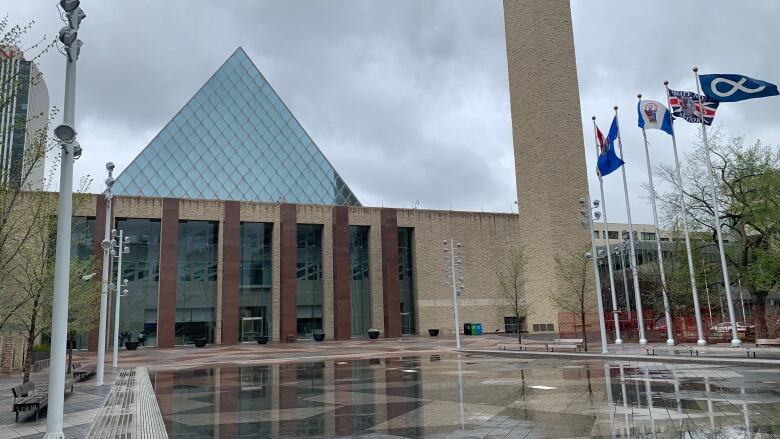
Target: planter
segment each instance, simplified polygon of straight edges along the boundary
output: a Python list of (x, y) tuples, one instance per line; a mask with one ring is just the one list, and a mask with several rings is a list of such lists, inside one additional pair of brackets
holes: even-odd
[(132, 351), (137, 349), (139, 345), (139, 342), (126, 341), (125, 344), (126, 349)]
[(369, 330), (368, 333), (369, 338), (372, 339), (377, 339), (380, 333), (380, 331), (376, 330)]
[(206, 339), (204, 338), (200, 339), (197, 339), (193, 340), (194, 343), (196, 347), (200, 348), (205, 347), (206, 343)]
[(314, 341), (320, 342), (324, 340), (325, 338), (325, 334), (323, 333), (317, 333), (313, 334)]
[(440, 329), (438, 328), (429, 328), (428, 331), (429, 335), (433, 337), (435, 337), (439, 335)]
[(268, 343), (269, 337), (267, 336), (256, 336), (255, 339), (256, 340), (258, 344), (263, 345)]

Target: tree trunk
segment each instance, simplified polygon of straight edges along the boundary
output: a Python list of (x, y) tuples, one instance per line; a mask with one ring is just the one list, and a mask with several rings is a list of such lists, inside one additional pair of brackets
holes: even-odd
[[(37, 312), (34, 312), (31, 319), (27, 337), (27, 350), (23, 368), (23, 383), (27, 383), (30, 379), (30, 376), (33, 363), (33, 349), (36, 332), (36, 328)], [(34, 303), (35, 309), (37, 309), (37, 298)]]
[(583, 341), (583, 345), (584, 351), (588, 351), (587, 337), (586, 333), (585, 320), (585, 314), (583, 311), (580, 316), (581, 322), (581, 330)]
[(755, 328), (755, 336), (757, 339), (762, 338), (767, 338), (768, 334), (765, 313), (765, 304), (768, 291), (754, 291), (753, 294), (755, 299), (755, 303), (753, 307), (753, 313)]
[(521, 323), (519, 313), (516, 313), (515, 317), (517, 323), (516, 328), (518, 340), (518, 343), (521, 344), (522, 340)]

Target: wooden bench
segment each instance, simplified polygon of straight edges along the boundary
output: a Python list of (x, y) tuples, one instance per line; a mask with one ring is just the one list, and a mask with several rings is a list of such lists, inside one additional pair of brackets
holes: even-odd
[(645, 347), (647, 355), (656, 355), (657, 352), (677, 355), (688, 352), (691, 357), (696, 356), (698, 357), (700, 353), (725, 353), (744, 352), (748, 358), (756, 358), (756, 350), (752, 348), (742, 347), (721, 347), (715, 346), (697, 347), (677, 346), (669, 348), (665, 346), (661, 347), (647, 346)]
[(772, 339), (757, 339), (755, 345), (756, 343), (756, 347), (767, 346), (767, 347), (774, 346), (780, 346), (780, 338), (776, 338)]
[(548, 349), (554, 352), (555, 348), (564, 349), (573, 349), (580, 353), (584, 348), (584, 339), (554, 339), (553, 342), (548, 344)]
[(74, 362), (72, 365), (72, 372), (74, 377), (79, 381), (83, 381), (96, 374), (96, 364), (89, 364), (83, 367), (80, 363)]
[(546, 348), (544, 349), (549, 351), (548, 346), (550, 342), (546, 340), (524, 339), (519, 346), (520, 350), (526, 350), (530, 347), (541, 347), (539, 346)]
[(36, 422), (38, 419), (38, 414), (41, 409), (46, 407), (48, 403), (48, 394), (44, 391), (36, 391), (34, 383), (29, 380), (28, 382), (12, 388), (13, 398), (14, 396), (12, 412), (15, 412), (15, 422), (18, 422), (19, 418), (19, 413), (34, 410), (36, 415)]

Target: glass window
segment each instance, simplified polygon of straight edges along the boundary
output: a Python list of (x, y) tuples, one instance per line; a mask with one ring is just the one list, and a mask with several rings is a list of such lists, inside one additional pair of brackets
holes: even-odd
[(641, 235), (641, 240), (654, 240), (656, 239), (656, 235), (655, 233), (647, 232), (641, 232), (640, 237)]
[(241, 254), (239, 273), (239, 308), (240, 318), (239, 326), (240, 341), (245, 342), (254, 342), (257, 336), (271, 336), (271, 320), (272, 252), (272, 224), (242, 222), (240, 226)]
[(413, 264), (413, 228), (398, 228), (399, 285), (400, 291), (401, 326), (402, 334), (409, 335), (416, 334), (416, 303), (415, 284)]
[(176, 344), (183, 345), (198, 339), (206, 339), (206, 343), (214, 343), (214, 337), (217, 283), (218, 222), (185, 220), (179, 222), (176, 306)]
[(322, 329), (322, 246), (321, 242), (322, 225), (298, 224), (297, 229), (297, 332), (300, 339), (312, 338), (314, 333), (320, 333)]
[[(96, 226), (94, 217), (73, 217), (71, 228), (71, 259), (83, 261), (94, 261), (94, 250), (95, 228)], [(76, 338), (76, 349), (84, 350), (88, 348), (88, 331), (72, 334), (68, 334)], [(54, 240), (56, 240), (56, 228), (54, 231)], [(98, 275), (97, 282), (101, 281)], [(54, 256), (52, 255), (52, 261)]]
[(609, 239), (615, 239), (613, 240), (619, 239), (619, 236), (618, 231), (609, 231), (608, 235), (609, 237)]
[(160, 219), (138, 219), (118, 219), (116, 228), (123, 231), (128, 240), (129, 253), (123, 255), (123, 277), (128, 280), (128, 294), (121, 299), (120, 314), (120, 332), (130, 333), (134, 342), (143, 333), (144, 344), (148, 346), (156, 346), (159, 269), (160, 243)]
[(369, 238), (370, 226), (349, 226), (349, 253), (351, 270), (350, 287), (351, 317), (352, 337), (365, 337), (371, 325), (370, 269), (369, 258)]

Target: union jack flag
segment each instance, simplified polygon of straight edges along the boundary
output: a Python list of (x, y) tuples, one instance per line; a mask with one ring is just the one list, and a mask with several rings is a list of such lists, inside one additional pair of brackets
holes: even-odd
[(683, 119), (691, 123), (701, 123), (702, 112), (701, 108), (703, 105), (703, 113), (704, 123), (708, 126), (712, 124), (719, 102), (707, 100), (706, 96), (699, 95), (693, 92), (685, 91), (676, 91), (670, 89), (668, 97), (673, 116), (679, 118)]

